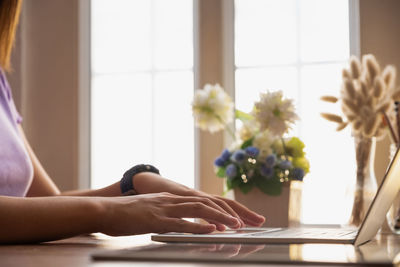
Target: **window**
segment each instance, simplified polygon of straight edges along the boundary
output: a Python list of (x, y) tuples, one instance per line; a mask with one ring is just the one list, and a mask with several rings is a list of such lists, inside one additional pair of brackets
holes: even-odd
[(91, 187), (96, 188), (107, 185), (122, 177), (123, 172), (134, 164), (147, 163), (156, 165), (161, 171), (163, 175), (189, 186), (194, 186), (194, 131), (190, 105), (193, 95), (193, 2), (186, 0), (113, 0), (92, 0), (91, 5)]
[[(120, 178), (123, 172), (133, 164), (148, 162), (159, 166), (165, 176), (190, 186), (194, 186), (194, 140), (193, 121), (190, 108), (193, 94), (194, 75), (205, 75), (193, 72), (193, 55), (200, 52), (193, 50), (193, 27), (193, 23), (198, 15), (201, 21), (208, 21), (210, 14), (203, 8), (223, 7), (221, 21), (213, 17), (212, 23), (204, 23), (202, 33), (224, 26), (224, 81), (220, 81), (234, 94), (237, 108), (248, 112), (261, 91), (268, 90), (283, 90), (285, 96), (294, 99), (300, 119), (293, 132), (305, 142), (307, 155), (311, 163), (311, 173), (306, 177), (303, 188), (303, 223), (343, 223), (351, 205), (345, 203), (347, 186), (354, 180), (354, 150), (350, 131), (336, 133), (333, 125), (319, 117), (319, 112), (333, 112), (336, 107), (319, 101), (320, 96), (327, 94), (338, 94), (341, 80), (341, 70), (346, 64), (350, 56), (349, 19), (349, 0), (224, 0), (208, 2), (181, 0), (114, 0), (92, 0), (91, 11), (91, 82), (91, 155), (92, 187), (104, 186)], [(222, 44), (211, 38), (204, 47), (218, 54)], [(214, 159), (200, 159), (211, 166)], [(196, 10), (199, 4), (203, 11)]]
[(349, 4), (347, 0), (235, 0), (234, 42), (235, 52), (235, 96), (237, 108), (248, 112), (260, 93), (269, 90), (282, 90), (285, 96), (294, 99), (300, 119), (293, 132), (305, 142), (307, 156), (311, 164), (311, 172), (306, 176), (303, 188), (302, 222), (307, 223), (343, 223), (350, 205), (343, 202), (346, 195), (346, 187), (354, 176), (355, 170), (354, 147), (349, 131), (337, 133), (332, 124), (320, 118), (320, 112), (332, 111), (332, 106), (318, 100), (323, 94), (338, 95), (341, 79), (341, 71), (348, 61), (350, 52), (349, 33)]

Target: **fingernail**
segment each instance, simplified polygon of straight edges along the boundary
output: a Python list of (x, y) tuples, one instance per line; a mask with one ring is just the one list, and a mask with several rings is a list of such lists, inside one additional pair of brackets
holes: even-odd
[(231, 221), (234, 222), (234, 226), (240, 226), (241, 225), (240, 221), (236, 218), (235, 217), (231, 217)]
[(266, 219), (264, 216), (258, 215), (259, 220), (265, 221)]

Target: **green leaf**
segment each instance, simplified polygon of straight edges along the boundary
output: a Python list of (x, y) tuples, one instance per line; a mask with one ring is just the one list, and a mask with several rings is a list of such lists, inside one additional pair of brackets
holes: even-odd
[(282, 184), (277, 178), (265, 179), (261, 178), (256, 180), (256, 185), (260, 190), (266, 194), (274, 196), (280, 195), (282, 190)]
[(225, 167), (220, 167), (218, 168), (216, 173), (217, 177), (224, 178), (225, 178), (226, 174), (225, 175), (226, 169)]
[(244, 112), (237, 109), (235, 111), (235, 118), (236, 118), (242, 121), (242, 122), (254, 119), (254, 117), (253, 116), (249, 114)]
[(240, 185), (239, 188), (243, 194), (248, 194), (246, 193), (250, 192), (254, 185), (251, 183), (244, 183)]
[(238, 177), (236, 177), (232, 179), (227, 179), (226, 182), (227, 185), (227, 189), (230, 190), (237, 187), (241, 186), (242, 183), (240, 178)]
[(242, 146), (241, 144), (241, 149), (244, 149), (252, 145), (253, 143), (254, 137), (251, 138), (243, 142)]
[(228, 179), (226, 180), (227, 190), (229, 190), (233, 189), (232, 182), (232, 180)]
[(233, 179), (232, 182), (232, 188), (240, 187), (242, 184), (242, 179), (239, 177), (237, 177)]

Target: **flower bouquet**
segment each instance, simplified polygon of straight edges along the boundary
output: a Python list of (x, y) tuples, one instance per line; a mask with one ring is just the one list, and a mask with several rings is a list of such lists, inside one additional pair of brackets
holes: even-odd
[[(309, 163), (305, 156), (304, 144), (299, 138), (286, 136), (291, 126), (297, 119), (292, 100), (284, 98), (281, 91), (261, 93), (259, 102), (255, 102), (252, 112), (246, 113), (235, 109), (231, 99), (219, 85), (211, 85), (207, 84), (204, 89), (196, 90), (192, 106), (193, 113), (197, 124), (201, 129), (213, 132), (225, 129), (230, 132), (234, 140), (232, 147), (223, 150), (220, 156), (215, 159), (216, 175), (226, 179), (227, 190), (239, 188), (242, 193), (246, 194), (256, 187), (265, 194), (276, 196), (281, 194), (283, 185), (293, 180), (302, 181), (304, 177), (309, 171)], [(235, 133), (231, 131), (228, 125), (234, 117), (242, 122), (242, 127)]]

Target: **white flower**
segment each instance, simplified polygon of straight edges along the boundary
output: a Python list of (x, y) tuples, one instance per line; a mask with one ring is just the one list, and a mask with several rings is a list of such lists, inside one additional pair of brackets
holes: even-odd
[(260, 125), (260, 129), (263, 130), (268, 129), (272, 133), (277, 136), (281, 136), (289, 130), (291, 124), (295, 122), (298, 118), (295, 112), (294, 106), (291, 99), (283, 99), (282, 91), (278, 91), (274, 92), (260, 93), (260, 101), (255, 103), (254, 108), (253, 114)]
[(243, 126), (239, 129), (238, 133), (237, 133), (242, 141), (245, 141), (253, 137), (258, 131), (259, 126), (258, 125), (256, 121), (252, 119), (253, 120), (248, 120), (243, 122)]
[(204, 89), (200, 89), (196, 90), (192, 104), (193, 116), (194, 114), (196, 125), (203, 130), (207, 130), (211, 132), (211, 133), (216, 132), (225, 128), (225, 126), (233, 120), (234, 112), (234, 105), (230, 97), (225, 92), (222, 87), (217, 84), (214, 85), (206, 84)]
[(275, 142), (276, 138), (270, 131), (266, 130), (255, 135), (253, 142), (253, 146), (257, 147), (260, 151), (259, 158), (264, 158), (272, 153), (272, 149), (271, 147), (274, 142)]

